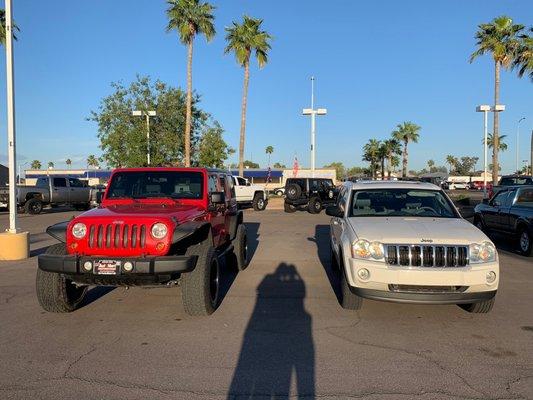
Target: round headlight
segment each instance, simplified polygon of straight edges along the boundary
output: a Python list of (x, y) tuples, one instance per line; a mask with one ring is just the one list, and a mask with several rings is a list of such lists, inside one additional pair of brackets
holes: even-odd
[(72, 234), (75, 238), (80, 239), (81, 239), (86, 236), (87, 230), (87, 228), (85, 224), (83, 223), (76, 223), (72, 228)]
[(382, 259), (384, 256), (384, 247), (382, 243), (378, 242), (371, 242), (369, 248), (372, 258), (373, 258), (377, 260)]
[(363, 258), (367, 259), (371, 256), (370, 249), (370, 243), (364, 239), (360, 239), (353, 243), (352, 248), (352, 254), (354, 258)]
[(161, 223), (157, 223), (152, 226), (151, 231), (151, 235), (156, 239), (160, 239), (164, 238), (167, 234), (167, 227), (165, 224)]
[(496, 260), (496, 249), (494, 245), (490, 242), (484, 242), (480, 244), (475, 243), (470, 245), (470, 261), (476, 263), (492, 262)]

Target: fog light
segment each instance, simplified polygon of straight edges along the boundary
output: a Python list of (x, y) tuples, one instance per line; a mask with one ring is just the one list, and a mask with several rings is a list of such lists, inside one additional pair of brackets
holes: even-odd
[(486, 274), (486, 279), (487, 283), (491, 284), (495, 282), (496, 278), (496, 273), (492, 271), (491, 271)]
[(370, 272), (365, 268), (360, 268), (357, 273), (359, 278), (362, 280), (368, 280), (370, 276)]
[(125, 271), (130, 272), (133, 270), (133, 266), (132, 262), (127, 261), (127, 262), (124, 263), (123, 267)]
[(79, 246), (78, 245), (75, 241), (74, 243), (71, 243), (70, 246), (71, 249), (75, 249)]
[(83, 266), (84, 270), (89, 271), (91, 271), (93, 266), (92, 267), (92, 262), (88, 261), (84, 262)]

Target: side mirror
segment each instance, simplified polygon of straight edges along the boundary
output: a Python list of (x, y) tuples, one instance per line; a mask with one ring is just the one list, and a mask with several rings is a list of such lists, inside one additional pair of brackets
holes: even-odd
[(326, 208), (326, 214), (333, 217), (343, 217), (343, 211), (336, 206), (330, 206)]
[(251, 183), (248, 181), (247, 180), (246, 186), (251, 186)]
[(102, 202), (103, 197), (104, 193), (103, 191), (100, 191), (96, 193), (96, 202), (97, 204), (101, 204)]
[(210, 203), (214, 205), (217, 204), (224, 204), (225, 202), (225, 196), (223, 192), (214, 192), (210, 194)]

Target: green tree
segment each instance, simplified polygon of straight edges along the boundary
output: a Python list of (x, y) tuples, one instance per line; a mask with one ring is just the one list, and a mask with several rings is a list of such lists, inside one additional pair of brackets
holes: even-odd
[(346, 175), (346, 171), (345, 167), (342, 162), (333, 162), (331, 163), (323, 166), (323, 168), (334, 169), (335, 169), (336, 173), (336, 176), (338, 180), (343, 179)]
[[(470, 62), (472, 62), (478, 57), (487, 53), (492, 55), (495, 67), (494, 74), (494, 104), (498, 106), (500, 99), (500, 68), (506, 69), (510, 67), (515, 60), (521, 43), (519, 37), (524, 28), (524, 25), (514, 24), (512, 18), (505, 16), (496, 17), (491, 23), (484, 23), (479, 25), (478, 30), (475, 36), (477, 40), (477, 49), (470, 55)], [(494, 144), (492, 156), (492, 164), (499, 165), (498, 159), (499, 145), (499, 112), (493, 112), (493, 122)], [(493, 184), (497, 186), (498, 180), (498, 171), (494, 169), (492, 172)]]
[(370, 163), (371, 177), (376, 180), (377, 172), (377, 167), (379, 164), (380, 141), (375, 139), (371, 139), (363, 146), (363, 161), (366, 161)]
[(193, 45), (194, 39), (197, 34), (203, 34), (208, 42), (215, 36), (214, 17), (213, 13), (214, 7), (210, 4), (206, 2), (202, 3), (197, 0), (167, 0), (168, 5), (167, 14), (169, 22), (167, 26), (167, 32), (174, 30), (178, 33), (181, 42), (188, 47), (187, 66), (187, 84), (186, 115), (184, 135), (184, 146), (185, 150), (184, 161), (185, 166), (189, 168), (191, 161), (191, 153), (190, 155), (191, 143), (192, 107), (193, 102), (192, 77)]
[(261, 29), (262, 19), (258, 19), (244, 16), (242, 24), (233, 22), (231, 27), (226, 28), (226, 37), (227, 45), (225, 49), (225, 53), (233, 52), (239, 65), (244, 68), (244, 76), (243, 91), (241, 111), (241, 121), (239, 151), (239, 174), (242, 175), (244, 167), (244, 157), (245, 137), (248, 88), (250, 72), (249, 70), (251, 53), (254, 52), (260, 68), (264, 67), (268, 61), (268, 52), (271, 47), (270, 45), (271, 37), (267, 32)]
[(223, 139), (224, 129), (216, 122), (213, 127), (207, 129), (202, 136), (199, 143), (198, 156), (198, 165), (204, 167), (224, 168), (224, 163), (233, 151)]
[[(252, 161), (246, 160), (243, 162), (243, 166), (246, 168), (249, 168), (256, 169), (260, 168), (259, 164)], [(239, 173), (241, 176), (243, 175)]]
[(287, 167), (284, 164), (277, 162), (275, 164), (274, 162), (273, 168), (281, 169), (285, 169)]
[[(533, 37), (526, 34), (527, 35), (522, 35), (520, 44), (516, 55), (513, 61), (512, 66), (513, 69), (517, 69), (519, 77), (521, 77), (526, 74), (533, 80)], [(533, 27), (529, 28), (529, 32), (533, 33)]]
[(400, 144), (398, 140), (394, 139), (388, 139), (383, 142), (384, 149), (387, 160), (387, 173), (389, 181), (391, 177), (391, 172), (393, 159), (402, 153)]
[[(5, 9), (0, 9), (0, 44), (4, 45), (5, 47), (6, 35), (6, 20)], [(17, 38), (14, 32), (17, 31), (21, 31), (15, 23), (13, 26), (13, 39), (17, 41)]]
[(87, 163), (88, 168), (96, 168), (99, 166), (99, 162), (95, 155), (89, 155), (86, 161)]
[(274, 151), (274, 147), (272, 146), (267, 146), (265, 150), (265, 153), (268, 154), (268, 166), (270, 166), (271, 156), (271, 155)]
[(65, 162), (65, 163), (67, 166), (67, 168), (70, 168), (72, 164), (72, 160), (69, 158), (67, 158)]
[[(504, 142), (504, 139), (508, 136), (506, 135), (500, 135), (498, 141), (499, 151), (505, 151), (508, 149), (508, 145)], [(494, 136), (492, 133), (488, 133), (487, 138), (487, 146), (492, 149), (494, 148), (495, 140), (494, 141)], [(485, 141), (483, 138), (482, 143), (483, 145)]]
[(33, 160), (30, 165), (31, 169), (36, 170), (40, 170), (42, 166), (41, 162), (38, 160)]
[[(184, 151), (184, 139), (183, 135), (185, 122), (186, 95), (181, 89), (172, 87), (158, 80), (153, 82), (147, 77), (139, 77), (127, 87), (120, 83), (111, 83), (114, 93), (102, 99), (98, 111), (93, 111), (89, 119), (98, 124), (98, 137), (106, 164), (113, 168), (120, 167), (139, 167), (147, 165), (147, 146), (146, 123), (143, 118), (131, 116), (131, 110), (156, 110), (157, 116), (150, 119), (150, 153), (152, 166), (177, 165), (182, 164)], [(199, 99), (196, 95), (193, 99), (191, 141), (196, 149), (200, 133), (206, 129), (209, 115), (201, 110), (197, 106)]]
[(459, 158), (455, 166), (455, 171), (457, 175), (471, 175), (475, 166), (479, 159), (478, 157), (469, 157), (465, 156)]
[(417, 143), (419, 139), (419, 134), (421, 127), (411, 122), (407, 121), (397, 125), (397, 129), (392, 132), (392, 137), (397, 140), (403, 143), (403, 149), (402, 172), (402, 177), (407, 176), (408, 156), (408, 146), (409, 142)]
[(447, 155), (446, 158), (446, 162), (449, 166), (449, 173), (452, 174), (458, 161), (458, 159), (452, 155)]
[(53, 169), (55, 165), (54, 164), (51, 160), (49, 163), (48, 161), (48, 167), (49, 169)]

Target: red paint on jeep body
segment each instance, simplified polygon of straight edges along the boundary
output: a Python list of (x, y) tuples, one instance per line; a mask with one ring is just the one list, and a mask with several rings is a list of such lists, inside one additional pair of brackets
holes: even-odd
[[(130, 256), (135, 257), (146, 255), (163, 255), (168, 254), (172, 240), (172, 235), (176, 226), (188, 221), (212, 221), (213, 213), (208, 211), (208, 192), (207, 181), (208, 173), (206, 169), (198, 168), (137, 168), (135, 169), (117, 169), (112, 173), (110, 184), (115, 173), (153, 171), (178, 172), (200, 172), (203, 176), (203, 195), (201, 199), (172, 199), (168, 198), (124, 199), (108, 199), (106, 189), (101, 206), (86, 212), (76, 217), (68, 224), (67, 233), (67, 248), (69, 254), (126, 257)], [(154, 239), (151, 234), (151, 228), (156, 223), (166, 224), (168, 233), (164, 239)], [(87, 233), (83, 239), (77, 239), (72, 234), (72, 227), (79, 222), (84, 223), (87, 227)]]

